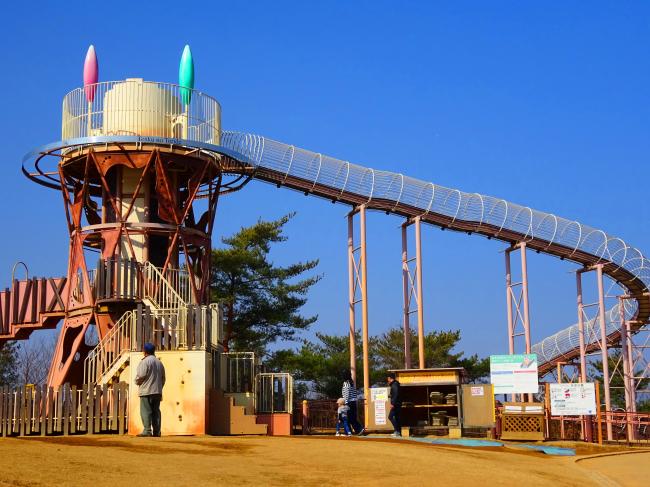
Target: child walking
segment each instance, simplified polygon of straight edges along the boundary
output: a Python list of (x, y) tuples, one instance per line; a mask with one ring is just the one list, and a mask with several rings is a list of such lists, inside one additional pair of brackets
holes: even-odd
[(336, 436), (342, 436), (342, 433), (339, 431), (342, 425), (345, 432), (345, 436), (352, 436), (348, 420), (348, 415), (349, 407), (345, 403), (344, 398), (339, 398), (337, 401), (338, 408), (337, 411)]

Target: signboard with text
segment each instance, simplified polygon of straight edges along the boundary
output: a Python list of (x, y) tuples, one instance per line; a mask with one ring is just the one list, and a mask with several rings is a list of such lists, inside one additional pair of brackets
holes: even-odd
[(389, 388), (383, 387), (374, 387), (370, 389), (371, 397), (371, 402), (374, 406), (374, 416), (376, 425), (386, 425), (387, 421), (386, 420), (387, 417), (386, 412), (386, 403), (389, 398)]
[(560, 383), (556, 384), (550, 384), (550, 395), (551, 415), (556, 416), (591, 415), (596, 415), (596, 400), (595, 387), (594, 383)]
[(538, 379), (538, 366), (536, 354), (514, 354), (512, 355), (494, 355), (490, 356), (490, 380), (494, 387), (494, 394), (537, 393), (539, 388)]

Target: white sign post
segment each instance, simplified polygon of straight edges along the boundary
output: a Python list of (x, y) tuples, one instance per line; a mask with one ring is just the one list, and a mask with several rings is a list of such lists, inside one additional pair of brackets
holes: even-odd
[(536, 354), (520, 354), (516, 355), (494, 355), (490, 356), (490, 380), (494, 387), (494, 394), (510, 394), (537, 393), (539, 389), (538, 378), (538, 366)]
[(389, 389), (382, 387), (370, 388), (371, 396), (371, 400), (374, 405), (375, 425), (386, 425), (386, 402), (388, 399), (388, 395)]
[(595, 387), (594, 383), (559, 383), (557, 384), (550, 384), (550, 394), (551, 414), (554, 416), (596, 415), (596, 400)]

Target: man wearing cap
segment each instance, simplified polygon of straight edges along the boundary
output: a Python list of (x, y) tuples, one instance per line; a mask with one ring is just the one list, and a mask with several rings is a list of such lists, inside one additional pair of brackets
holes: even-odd
[(145, 437), (153, 436), (158, 438), (161, 434), (161, 421), (160, 404), (162, 397), (162, 392), (165, 381), (165, 370), (163, 364), (155, 355), (155, 346), (151, 343), (145, 343), (143, 349), (144, 357), (138, 366), (136, 375), (135, 382), (139, 387), (140, 407), (140, 413), (144, 428), (142, 432), (136, 436)]

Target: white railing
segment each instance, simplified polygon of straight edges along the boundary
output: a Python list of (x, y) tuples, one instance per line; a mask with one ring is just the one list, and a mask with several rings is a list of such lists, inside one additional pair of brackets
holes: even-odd
[[(73, 90), (64, 97), (62, 113), (62, 136), (63, 140), (82, 137), (121, 135), (132, 135), (184, 139), (213, 144), (220, 144), (220, 129), (221, 109), (219, 103), (213, 98), (196, 90), (188, 90), (173, 84), (147, 81), (140, 79), (129, 79), (122, 81), (103, 82)], [(186, 106), (181, 100), (181, 91), (191, 93), (190, 102)]]
[(115, 324), (107, 334), (89, 354), (85, 360), (84, 367), (84, 384), (92, 383), (96, 383), (101, 380), (104, 376), (118, 361), (123, 353), (131, 350), (133, 342), (133, 334), (135, 319), (135, 311), (127, 311)]
[(94, 288), (95, 296), (98, 300), (111, 299), (139, 299), (141, 296), (141, 288), (140, 265), (135, 259), (110, 258), (99, 260), (97, 269)]
[[(180, 290), (181, 295), (168, 279), (167, 279), (160, 270), (149, 262), (145, 262), (143, 266), (143, 277), (144, 281), (143, 286), (144, 291), (143, 298), (149, 300), (155, 308), (162, 309), (175, 309), (187, 306), (189, 299), (185, 300), (181, 294), (188, 295), (189, 291)], [(177, 278), (177, 284), (186, 282), (189, 286), (189, 275), (187, 279), (180, 279), (180, 271), (178, 271)]]
[(222, 379), (226, 382), (221, 384), (221, 388), (227, 393), (254, 393), (256, 383), (255, 379), (258, 364), (254, 352), (229, 352), (221, 354), (221, 366), (225, 373)]
[(150, 313), (151, 319), (150, 323), (152, 335), (152, 341), (158, 350), (174, 350), (187, 348), (188, 340), (187, 341), (188, 308), (184, 306), (170, 309), (151, 309)]
[(260, 373), (256, 375), (256, 414), (265, 413), (292, 413), (293, 399), (293, 379), (291, 375), (287, 373)]
[[(188, 303), (194, 303), (195, 301), (192, 295), (191, 277), (187, 269), (176, 269), (170, 268), (165, 271), (164, 276), (169, 284), (178, 294), (183, 302)], [(162, 274), (162, 270), (158, 269), (161, 274)]]

